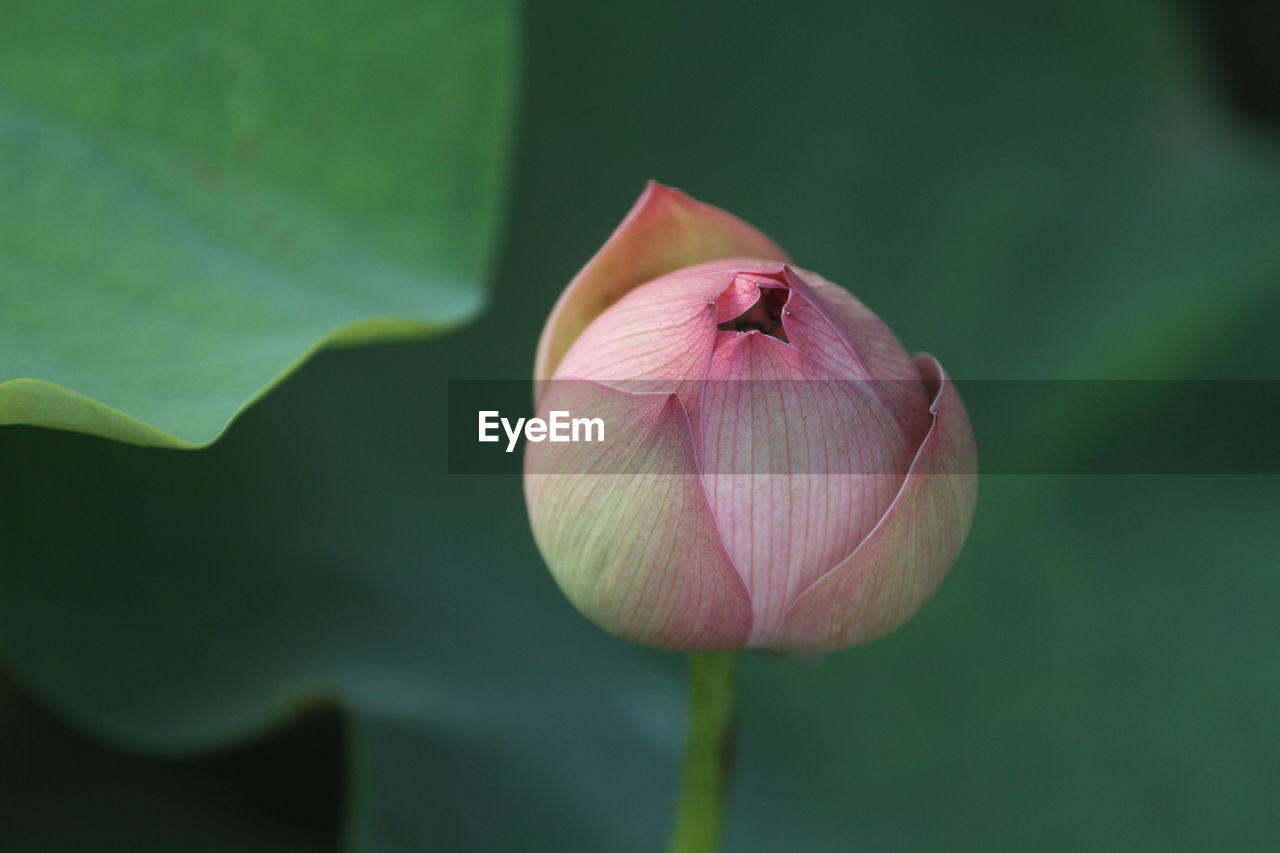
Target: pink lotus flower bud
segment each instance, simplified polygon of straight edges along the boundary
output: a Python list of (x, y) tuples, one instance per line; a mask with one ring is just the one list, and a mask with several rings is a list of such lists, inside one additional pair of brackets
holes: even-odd
[(976, 449), (963, 403), (937, 361), (929, 355), (910, 358), (890, 329), (848, 292), (812, 273), (790, 265), (785, 254), (763, 234), (729, 214), (652, 182), (622, 224), (564, 292), (543, 330), (535, 367), (539, 410), (591, 408), (612, 430), (604, 445), (527, 445), (524, 488), (535, 538), (559, 586), (580, 610), (604, 628), (626, 639), (671, 649), (706, 650), (750, 647), (825, 652), (854, 645), (892, 631), (922, 606), (948, 572), (968, 531), (976, 496)]

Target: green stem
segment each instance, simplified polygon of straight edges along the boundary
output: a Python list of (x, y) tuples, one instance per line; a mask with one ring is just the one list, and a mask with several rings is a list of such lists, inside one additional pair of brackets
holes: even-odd
[(687, 737), (678, 811), (669, 849), (670, 853), (715, 853), (720, 850), (729, 786), (729, 772), (732, 761), (734, 711), (736, 692), (738, 652), (719, 652), (715, 653), (695, 653), (691, 655)]

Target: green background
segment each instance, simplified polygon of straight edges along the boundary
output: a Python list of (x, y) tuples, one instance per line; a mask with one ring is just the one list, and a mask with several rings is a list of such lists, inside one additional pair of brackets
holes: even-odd
[[(195, 453), (151, 450), (23, 426), (0, 431), (5, 506), (0, 531), (0, 850), (647, 851), (661, 849), (672, 809), (682, 733), (683, 660), (616, 640), (591, 627), (558, 594), (532, 546), (517, 478), (447, 476), (443, 402), (448, 378), (525, 378), (542, 322), (560, 289), (605, 238), (650, 177), (682, 188), (763, 228), (802, 264), (849, 288), (886, 320), (910, 349), (932, 351), (954, 375), (970, 378), (1275, 378), (1280, 287), (1280, 158), (1269, 119), (1232, 108), (1228, 51), (1187, 7), (1130, 2), (1058, 4), (541, 4), (525, 9), (522, 93), (504, 242), (489, 310), (474, 324), (434, 340), (321, 353), (244, 415), (214, 446)], [(919, 617), (886, 639), (809, 664), (755, 653), (745, 660), (730, 851), (1266, 851), (1280, 845), (1279, 622), (1275, 617), (1280, 498), (1274, 477), (984, 476), (972, 535), (951, 576)], [(1071, 456), (1106, 434), (1108, 412), (1070, 410), (1045, 439), (1045, 452)]]

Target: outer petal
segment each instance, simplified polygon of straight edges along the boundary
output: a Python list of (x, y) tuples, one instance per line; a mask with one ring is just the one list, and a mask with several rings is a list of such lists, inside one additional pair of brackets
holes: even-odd
[(976, 500), (977, 482), (977, 452), (968, 417), (958, 394), (935, 359), (922, 355), (915, 360), (923, 377), (937, 386), (931, 406), (934, 422), (922, 444), (901, 489), (879, 524), (847, 559), (816, 582), (793, 602), (777, 634), (767, 644), (770, 648), (806, 651), (828, 651), (855, 645), (888, 633), (910, 617), (931, 596), (953, 563), (968, 532)]
[(670, 394), (632, 394), (591, 382), (559, 381), (550, 384), (542, 408), (589, 412), (607, 422), (606, 446), (581, 443), (527, 445), (524, 484), (533, 532), (543, 556), (561, 589), (580, 611), (611, 633), (637, 642), (681, 651), (742, 648), (751, 632), (752, 615), (749, 595), (724, 549), (695, 465), (689, 420), (677, 397)]
[(645, 283), (603, 311), (574, 341), (554, 372), (556, 379), (592, 379), (604, 382), (625, 382), (626, 390), (658, 390), (664, 387), (664, 380), (701, 380), (711, 357), (717, 333), (716, 299), (730, 278), (722, 273), (667, 276)]
[(571, 344), (594, 318), (636, 286), (671, 272), (703, 262), (731, 256), (749, 256), (787, 261), (786, 253), (755, 228), (723, 210), (692, 199), (684, 193), (651, 181), (622, 223), (564, 291), (551, 314), (540, 338), (535, 364), (534, 379), (549, 379)]
[(748, 289), (738, 286), (754, 276), (781, 275), (784, 265), (759, 259), (733, 257), (701, 263), (638, 285), (604, 310), (575, 339), (552, 374), (555, 379), (589, 379), (620, 386), (630, 391), (651, 391), (675, 389), (685, 382), (700, 382), (705, 376), (719, 332), (718, 323), (736, 316), (759, 298), (759, 290), (753, 281)]
[(695, 422), (706, 488), (728, 552), (750, 591), (755, 619), (749, 645), (767, 646), (795, 597), (850, 554), (881, 519), (899, 491), (917, 444), (908, 440), (883, 406), (870, 393), (866, 384), (842, 379), (783, 342), (755, 331), (743, 333), (721, 332), (724, 340), (716, 350)]
[(896, 336), (882, 320), (845, 289), (809, 271), (786, 267), (782, 272), (784, 281), (794, 291), (783, 322), (793, 346), (839, 373), (849, 376), (873, 380), (872, 391), (893, 414), (912, 441), (920, 441), (929, 428), (928, 399), (920, 380), (920, 373)]

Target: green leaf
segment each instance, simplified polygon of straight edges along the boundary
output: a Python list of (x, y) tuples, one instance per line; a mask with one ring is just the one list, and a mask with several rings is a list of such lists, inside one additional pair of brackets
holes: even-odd
[[(432, 461), (445, 439), (438, 404), (446, 389), (431, 367), (458, 353), (456, 336), (407, 346), (323, 353), (205, 452), (171, 455), (52, 431), (13, 430), (0, 441), (9, 487), (28, 496), (0, 520), (0, 647), (15, 678), (65, 719), (118, 747), (164, 756), (209, 751), (282, 723), (320, 698), (331, 698), (346, 718), (349, 783), (343, 833), (357, 850), (644, 850), (660, 846), (668, 773), (675, 778), (683, 689), (679, 676), (646, 651), (612, 639), (577, 616), (538, 564), (525, 530), (517, 482), (495, 492), (464, 481), (451, 492)], [(651, 784), (627, 809), (614, 809), (609, 789), (584, 790), (582, 782), (616, 772), (617, 763)], [(78, 534), (45, 550), (53, 505), (77, 520)], [(502, 537), (482, 530), (490, 522), (516, 534)], [(568, 743), (591, 744), (590, 755)]]
[(323, 345), (416, 336), (457, 326), (475, 316), (485, 302), (513, 111), (517, 35), (514, 4), (505, 0), (315, 4), (234, 0), (188, 5), (141, 0), (107, 6), (82, 0), (7, 3), (0, 35), (0, 369), (0, 423), (34, 424), (86, 432), (140, 444), (187, 447), (213, 442), (236, 415)]

